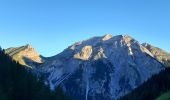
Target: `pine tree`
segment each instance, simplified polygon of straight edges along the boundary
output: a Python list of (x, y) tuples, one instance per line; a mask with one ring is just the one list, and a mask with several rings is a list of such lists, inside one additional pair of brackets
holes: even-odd
[(65, 96), (62, 90), (51, 91), (49, 87), (44, 84), (43, 80), (39, 79), (35, 76), (32, 74), (31, 69), (27, 68), (12, 60), (12, 58), (7, 55), (4, 50), (0, 50), (0, 100), (66, 100)]

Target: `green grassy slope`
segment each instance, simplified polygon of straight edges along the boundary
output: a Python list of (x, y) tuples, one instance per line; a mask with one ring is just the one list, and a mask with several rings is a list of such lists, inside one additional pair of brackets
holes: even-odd
[(157, 100), (170, 100), (170, 92), (167, 92), (163, 94), (156, 99)]

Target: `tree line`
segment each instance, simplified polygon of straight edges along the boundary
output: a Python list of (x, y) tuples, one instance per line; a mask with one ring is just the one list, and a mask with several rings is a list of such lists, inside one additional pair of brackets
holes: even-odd
[(13, 60), (12, 59), (11, 57), (6, 54), (5, 55), (4, 49), (3, 51), (0, 47), (0, 100), (68, 100), (68, 98), (64, 93), (61, 88), (57, 88), (53, 91), (50, 90), (49, 86), (45, 85), (43, 80), (38, 78), (34, 75), (32, 74), (31, 70), (21, 65), (17, 62)]
[(125, 96), (120, 98), (120, 100), (154, 100), (160, 96), (161, 95), (169, 91), (170, 91), (170, 68), (166, 68), (166, 69), (157, 74), (152, 76), (149, 80), (145, 82), (140, 86), (130, 93), (126, 95)]

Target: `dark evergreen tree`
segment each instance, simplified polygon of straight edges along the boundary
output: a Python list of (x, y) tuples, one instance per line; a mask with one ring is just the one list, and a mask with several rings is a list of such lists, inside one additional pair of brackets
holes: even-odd
[(0, 50), (0, 100), (65, 100), (67, 99), (62, 90), (55, 89), (57, 90), (55, 91), (51, 91), (49, 87), (46, 84), (45, 86), (43, 80), (39, 79), (32, 74), (31, 69), (27, 68), (12, 60), (13, 59), (6, 54), (5, 54), (4, 50)]
[(158, 74), (156, 75), (155, 75), (147, 81), (133, 91), (120, 99), (121, 100), (154, 100), (160, 96), (161, 95), (169, 91), (170, 91), (170, 68), (168, 68)]

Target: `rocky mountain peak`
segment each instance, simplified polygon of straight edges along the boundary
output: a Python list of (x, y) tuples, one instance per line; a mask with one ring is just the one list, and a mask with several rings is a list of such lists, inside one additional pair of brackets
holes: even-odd
[(27, 45), (19, 47), (14, 47), (6, 49), (5, 52), (10, 55), (13, 59), (17, 61), (21, 64), (23, 65), (30, 66), (31, 63), (43, 63), (43, 59), (42, 58), (33, 47), (29, 44), (27, 44)]
[[(40, 70), (47, 75), (47, 80), (50, 85), (51, 89), (61, 84), (68, 94), (75, 96), (74, 100), (80, 100), (78, 99), (84, 100), (88, 99), (95, 100), (116, 100), (120, 97), (128, 93), (141, 84), (153, 75), (164, 69), (163, 65), (154, 58), (149, 50), (143, 46), (137, 41), (131, 37), (127, 35), (122, 35), (112, 36), (108, 34), (104, 36), (94, 37), (83, 41), (77, 42), (66, 49), (61, 53), (51, 58), (48, 62), (41, 65)], [(91, 99), (94, 97), (96, 99)]]
[[(65, 50), (67, 51), (71, 50), (72, 54), (73, 54), (72, 57), (76, 59), (84, 60), (88, 60), (93, 59), (93, 60), (97, 59), (106, 58), (111, 55), (109, 53), (113, 52), (113, 49), (118, 49), (127, 48), (128, 53), (129, 55), (133, 55), (134, 54), (136, 50), (141, 50), (141, 51), (146, 53), (151, 56), (153, 56), (150, 52), (149, 50), (148, 50), (137, 41), (135, 39), (128, 35), (121, 35), (113, 36), (109, 34), (106, 34), (106, 35), (99, 37), (94, 37), (83, 41), (77, 42), (71, 46), (67, 49)], [(67, 52), (63, 52), (68, 54), (63, 54), (71, 57)]]

